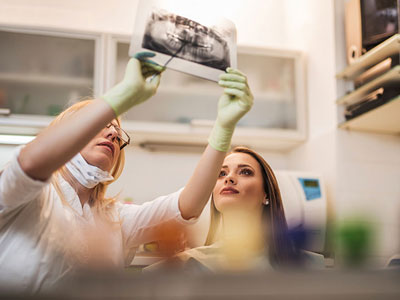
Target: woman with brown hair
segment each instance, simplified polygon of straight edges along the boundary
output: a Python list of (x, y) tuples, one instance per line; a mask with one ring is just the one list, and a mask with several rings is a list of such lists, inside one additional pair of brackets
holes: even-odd
[[(294, 249), (288, 235), (288, 229), (287, 225), (279, 187), (273, 171), (269, 165), (261, 155), (250, 149), (245, 147), (235, 147), (226, 157), (211, 198), (211, 222), (205, 245), (210, 245), (216, 241), (218, 228), (222, 224), (225, 232), (232, 231), (231, 227), (227, 227), (228, 223), (237, 222), (239, 226), (243, 226), (252, 229), (262, 234), (257, 237), (261, 238), (260, 245), (267, 256), (271, 265), (276, 266), (288, 264), (293, 257)], [(231, 220), (230, 215), (235, 216), (242, 216), (243, 220)], [(245, 236), (252, 238), (251, 233), (247, 232)], [(252, 222), (247, 225), (243, 222)]]
[(107, 186), (118, 178), (124, 165), (124, 148), (130, 141), (129, 136), (121, 128), (119, 117), (122, 113), (150, 98), (157, 90), (163, 68), (148, 59), (156, 54), (145, 52), (136, 54), (128, 63), (123, 80), (104, 94), (101, 98), (76, 104), (65, 111), (29, 144), (17, 150), (10, 162), (0, 173), (0, 288), (14, 289), (20, 292), (29, 292), (52, 288), (53, 284), (82, 267), (96, 268), (101, 267), (120, 269), (131, 262), (138, 245), (155, 240), (155, 227), (171, 221), (186, 224), (200, 215), (210, 195), (226, 152), (229, 148), (231, 139), (236, 123), (251, 108), (253, 100), (245, 75), (237, 70), (229, 68), (220, 77), (219, 85), (225, 89), (219, 100), (217, 120), (209, 137), (209, 142), (192, 176), (183, 189), (141, 205), (125, 205), (105, 196)]
[[(295, 256), (295, 250), (288, 234), (288, 230), (279, 187), (273, 171), (266, 161), (257, 152), (245, 147), (236, 147), (226, 156), (223, 163), (211, 197), (210, 225), (208, 234), (206, 239), (205, 246), (190, 249), (177, 255), (173, 260), (176, 264), (167, 264), (168, 266), (193, 267), (199, 264), (211, 270), (231, 270), (266, 269), (289, 265)], [(149, 271), (165, 265), (164, 262), (148, 267)]]

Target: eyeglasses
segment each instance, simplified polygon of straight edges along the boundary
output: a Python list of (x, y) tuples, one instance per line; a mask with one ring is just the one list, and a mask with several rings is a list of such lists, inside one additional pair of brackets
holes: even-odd
[(121, 150), (130, 143), (130, 138), (129, 136), (123, 129), (116, 125), (112, 123), (110, 123), (106, 125), (106, 128), (110, 128), (112, 126), (116, 131), (118, 135), (117, 137), (119, 140), (120, 146), (120, 150)]

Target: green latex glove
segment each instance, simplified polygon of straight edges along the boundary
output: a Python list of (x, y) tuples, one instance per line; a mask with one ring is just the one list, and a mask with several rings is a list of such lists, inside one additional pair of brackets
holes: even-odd
[(153, 96), (156, 92), (160, 82), (160, 75), (165, 69), (165, 68), (146, 58), (155, 57), (155, 54), (150, 52), (140, 52), (130, 59), (126, 67), (125, 74), (123, 80), (105, 93), (102, 98), (111, 106), (117, 117), (133, 106), (141, 103)]
[(226, 152), (229, 150), (232, 136), (237, 123), (251, 108), (253, 104), (253, 96), (248, 85), (246, 75), (238, 70), (230, 68), (227, 68), (226, 73), (220, 75), (218, 84), (222, 87), (224, 87), (224, 94), (220, 97), (218, 105), (218, 113), (217, 118), (208, 140), (209, 144), (215, 149), (219, 151)]

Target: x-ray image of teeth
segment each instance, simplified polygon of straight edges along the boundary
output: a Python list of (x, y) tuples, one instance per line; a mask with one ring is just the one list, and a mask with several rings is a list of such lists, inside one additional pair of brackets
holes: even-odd
[(173, 5), (160, 0), (140, 0), (137, 10), (129, 52), (130, 57), (141, 51), (149, 51), (156, 54), (151, 60), (161, 65), (167, 64), (167, 68), (217, 82), (220, 75), (229, 67), (236, 68), (237, 62), (236, 29), (234, 23), (220, 15), (218, 11), (197, 12), (193, 10), (191, 1), (181, 1), (179, 5)]
[(153, 11), (146, 25), (145, 32), (142, 42), (142, 47), (151, 50), (162, 53), (207, 66), (213, 68), (219, 69), (223, 71), (231, 65), (230, 61), (228, 44), (221, 34), (214, 29), (202, 25), (192, 20), (161, 10)]

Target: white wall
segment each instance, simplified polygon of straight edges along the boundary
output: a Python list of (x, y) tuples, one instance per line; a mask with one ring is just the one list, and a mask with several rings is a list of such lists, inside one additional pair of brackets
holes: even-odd
[(336, 110), (335, 101), (336, 95), (334, 73), (335, 75), (335, 54), (333, 1), (303, 0), (304, 1), (288, 0), (285, 2), (286, 28), (286, 43), (288, 47), (300, 47), (307, 55), (307, 75), (308, 107), (307, 111), (308, 117), (308, 133), (309, 137), (307, 142), (291, 152), (288, 156), (288, 167), (292, 169), (308, 170), (320, 172), (324, 176), (329, 204), (332, 208), (334, 206), (336, 178), (335, 173), (335, 144), (334, 133), (336, 129)]
[(81, 1), (55, 0), (0, 0), (0, 23), (11, 24), (38, 26), (48, 26), (56, 28), (62, 28), (92, 31), (98, 31), (122, 33), (130, 33), (133, 27), (134, 14), (138, 1), (123, 0), (113, 1), (79, 0)]
[[(0, 23), (29, 25), (34, 26), (47, 26), (80, 30), (96, 31), (125, 34), (132, 34), (138, 0), (82, 0), (78, 1), (58, 0), (0, 0)], [(242, 44), (280, 46), (284, 38), (281, 31), (283, 27), (283, 1), (267, 0), (262, 1), (258, 0), (222, 0), (218, 1), (210, 0), (197, 1), (165, 0), (164, 2), (182, 6), (189, 6), (198, 10), (216, 12), (232, 20), (238, 28), (238, 42)]]
[(400, 151), (400, 144), (399, 137), (394, 137), (387, 135), (369, 134), (354, 132), (338, 131), (337, 156), (338, 165), (337, 174), (338, 178), (336, 207), (338, 221), (356, 217), (365, 219), (373, 228), (376, 240), (375, 245), (371, 253), (373, 259), (371, 263), (382, 264), (392, 255), (400, 252)]
[[(328, 217), (331, 221), (334, 217), (336, 194), (336, 140), (335, 136), (336, 130), (336, 109), (335, 100), (336, 96), (335, 73), (335, 42), (334, 33), (335, 29), (333, 1), (303, 0), (304, 1), (288, 0), (284, 8), (287, 13), (287, 44), (291, 46), (295, 45), (302, 48), (307, 54), (308, 61), (307, 65), (308, 117), (308, 141), (288, 154), (288, 167), (292, 169), (307, 170), (322, 173), (325, 182), (329, 208)], [(331, 247), (329, 239), (326, 246)], [(334, 249), (328, 249), (329, 253)]]

